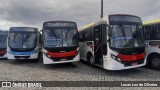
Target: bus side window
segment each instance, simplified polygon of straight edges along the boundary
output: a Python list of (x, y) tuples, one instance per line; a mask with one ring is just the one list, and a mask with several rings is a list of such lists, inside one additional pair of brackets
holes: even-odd
[(160, 24), (157, 24), (157, 28), (158, 36), (156, 36), (160, 38)]
[(146, 40), (150, 40), (151, 38), (152, 33), (151, 26), (151, 25), (147, 26), (144, 27), (145, 37)]
[(89, 28), (85, 30), (85, 37), (87, 41), (93, 41), (94, 39), (94, 33), (92, 29), (93, 28)]
[(85, 36), (85, 41), (88, 41), (88, 35), (87, 31), (89, 30), (85, 29), (84, 31), (85, 33), (84, 38)]
[(157, 25), (152, 25), (152, 39), (157, 39)]
[(160, 25), (158, 24), (156, 24), (157, 32), (157, 38), (159, 41), (160, 37)]
[(158, 29), (160, 32), (160, 24), (158, 24)]
[(79, 33), (79, 41), (82, 42), (83, 40), (83, 34), (81, 30)]

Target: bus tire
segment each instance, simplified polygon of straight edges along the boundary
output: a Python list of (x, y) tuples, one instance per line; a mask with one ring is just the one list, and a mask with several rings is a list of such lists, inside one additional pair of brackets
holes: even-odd
[(93, 67), (95, 67), (95, 60), (92, 55), (91, 57), (90, 55), (89, 60), (89, 64)]
[(153, 69), (160, 70), (160, 55), (156, 55), (158, 54), (154, 55), (153, 55), (150, 60), (151, 60), (150, 63), (150, 67)]

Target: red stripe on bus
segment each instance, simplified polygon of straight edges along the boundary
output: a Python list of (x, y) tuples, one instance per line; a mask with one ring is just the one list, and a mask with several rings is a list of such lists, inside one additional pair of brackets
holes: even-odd
[(145, 58), (145, 53), (141, 53), (143, 54), (133, 55), (126, 55), (118, 54), (118, 56), (122, 61), (127, 62), (132, 61), (136, 61), (141, 60)]
[(73, 56), (74, 56), (79, 52), (77, 50), (73, 50), (75, 51), (67, 52), (58, 53), (56, 52), (49, 52), (46, 54), (50, 55), (51, 58), (65, 58)]
[(0, 55), (2, 55), (6, 53), (6, 51), (0, 51)]

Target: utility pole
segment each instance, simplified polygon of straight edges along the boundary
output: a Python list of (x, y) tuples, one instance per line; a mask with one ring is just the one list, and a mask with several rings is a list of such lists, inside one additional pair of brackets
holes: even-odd
[(103, 0), (101, 0), (101, 16), (99, 17), (103, 18)]

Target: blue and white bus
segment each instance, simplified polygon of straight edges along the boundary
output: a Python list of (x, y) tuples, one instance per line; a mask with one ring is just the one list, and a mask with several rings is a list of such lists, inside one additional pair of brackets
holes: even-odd
[(0, 30), (0, 59), (6, 59), (7, 57), (7, 39), (8, 33), (9, 32)]
[(25, 59), (30, 60), (28, 59), (33, 60), (38, 60), (39, 56), (39, 33), (37, 28), (25, 27), (11, 27), (9, 31), (9, 34), (7, 44), (7, 55), (8, 59), (24, 60)]
[(43, 25), (42, 35), (43, 39), (42, 39), (43, 59), (43, 63), (46, 64), (53, 64), (62, 63), (75, 62), (80, 60), (79, 51), (78, 34), (77, 24), (75, 22), (67, 21), (48, 21), (50, 22), (45, 22)]

